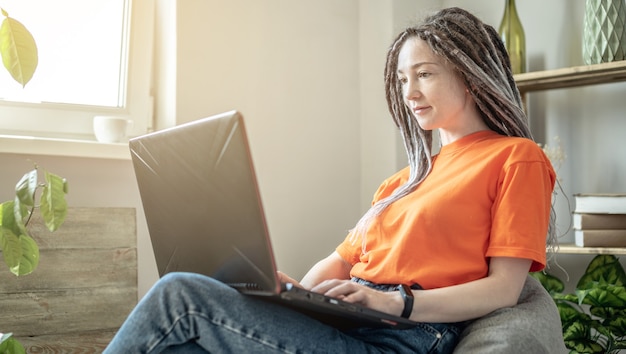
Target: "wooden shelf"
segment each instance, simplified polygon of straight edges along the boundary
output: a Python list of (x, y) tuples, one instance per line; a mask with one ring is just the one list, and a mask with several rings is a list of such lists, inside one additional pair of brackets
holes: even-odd
[(618, 82), (626, 81), (626, 60), (620, 61), (590, 65), (581, 66), (551, 70), (524, 73), (515, 75), (514, 78), (521, 93), (562, 88), (567, 88), (598, 84)]
[(558, 253), (563, 254), (587, 254), (592, 255), (603, 254), (622, 255), (626, 255), (626, 247), (622, 248), (618, 248), (614, 247), (611, 248), (607, 247), (580, 247), (573, 244), (561, 244), (559, 247)]
[[(613, 83), (626, 81), (626, 60), (590, 65), (572, 67), (553, 70), (531, 72), (513, 75), (519, 90), (522, 95), (528, 92), (564, 88), (570, 88), (591, 85)], [(603, 254), (626, 255), (626, 248), (579, 247), (574, 244), (561, 244), (558, 253), (565, 254), (585, 254), (592, 255)]]
[[(531, 72), (514, 75), (517, 86), (523, 96), (526, 92), (577, 87), (591, 85), (613, 83), (626, 81), (626, 60), (613, 62), (564, 68), (553, 70)], [(579, 247), (574, 244), (560, 244), (558, 253), (562, 254), (587, 255), (609, 254), (616, 255), (626, 255), (626, 247), (621, 248), (587, 247)]]

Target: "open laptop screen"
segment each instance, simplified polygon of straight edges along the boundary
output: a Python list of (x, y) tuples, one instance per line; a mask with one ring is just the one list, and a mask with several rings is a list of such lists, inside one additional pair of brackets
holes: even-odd
[(238, 111), (232, 111), (130, 139), (131, 156), (160, 276), (172, 271), (184, 271), (205, 274), (226, 283), (251, 283), (268, 292), (277, 293), (279, 288), (274, 261), (242, 117)]

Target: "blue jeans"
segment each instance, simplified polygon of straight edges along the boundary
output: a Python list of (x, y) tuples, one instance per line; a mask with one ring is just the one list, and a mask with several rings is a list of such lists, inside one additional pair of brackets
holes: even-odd
[(365, 328), (343, 331), (331, 327), (290, 309), (254, 297), (243, 295), (225, 284), (206, 276), (190, 273), (169, 273), (160, 279), (134, 309), (105, 350), (103, 354), (121, 353), (319, 353), (452, 353), (463, 327), (459, 324), (422, 323), (414, 328), (405, 330)]

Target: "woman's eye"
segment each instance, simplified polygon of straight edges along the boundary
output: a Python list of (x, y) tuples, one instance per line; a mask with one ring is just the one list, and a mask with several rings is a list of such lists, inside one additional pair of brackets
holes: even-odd
[[(431, 75), (431, 73), (430, 72), (420, 71), (411, 76), (416, 80), (430, 77)], [(404, 77), (398, 77), (398, 82), (402, 85), (404, 85), (408, 83), (408, 78), (403, 76)]]

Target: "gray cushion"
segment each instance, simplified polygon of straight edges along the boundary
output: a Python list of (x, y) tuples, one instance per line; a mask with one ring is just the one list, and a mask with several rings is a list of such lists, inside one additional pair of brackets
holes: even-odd
[(540, 354), (569, 353), (564, 345), (560, 317), (554, 301), (537, 280), (528, 276), (517, 305), (513, 307), (500, 309), (473, 322), (462, 333), (461, 340), (453, 353), (527, 353)]

